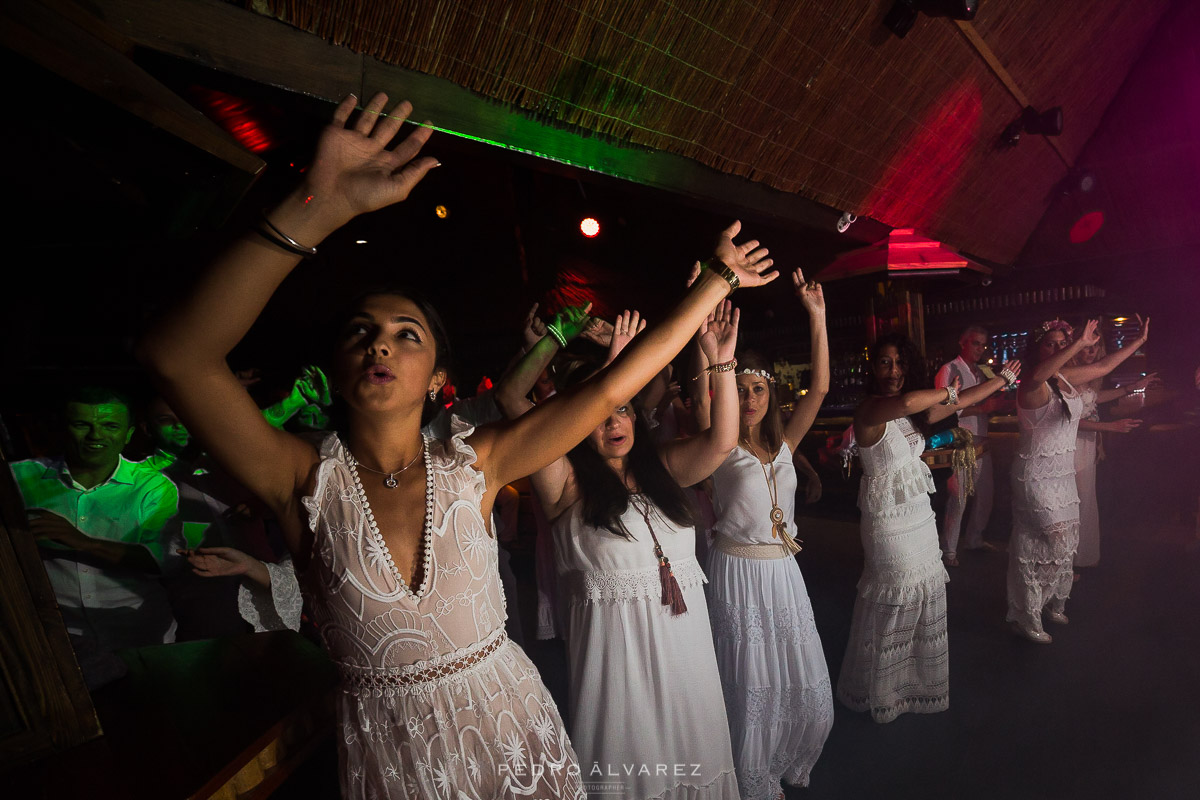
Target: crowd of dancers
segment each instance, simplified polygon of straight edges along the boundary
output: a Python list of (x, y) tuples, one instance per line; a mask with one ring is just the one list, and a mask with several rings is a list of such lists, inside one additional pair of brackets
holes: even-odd
[[(300, 186), (212, 265), (195, 290), (141, 342), (140, 353), (169, 405), (222, 469), (256, 495), (280, 524), (291, 564), (264, 568), (226, 549), (185, 551), (197, 571), (255, 575), (295, 614), (300, 593), (341, 676), (337, 724), (343, 797), (499, 797), (778, 798), (785, 784), (806, 786), (832, 725), (834, 692), (799, 564), (797, 448), (816, 418), (831, 381), (823, 288), (795, 270), (787, 277), (810, 330), (811, 385), (785, 416), (770, 361), (738, 347), (739, 312), (726, 297), (778, 278), (767, 249), (727, 228), (673, 310), (651, 326), (627, 311), (601, 332), (586, 308), (566, 310), (544, 326), (531, 313), (529, 349), (519, 368), (535, 375), (556, 358), (556, 385), (494, 399), (505, 420), (485, 426), (465, 405), (429, 426), (449, 365), (448, 339), (437, 312), (414, 292), (392, 286), (363, 293), (344, 313), (330, 363), (331, 431), (317, 442), (273, 427), (226, 365), (226, 359), (290, 271), (324, 239), (359, 214), (402, 201), (437, 161), (420, 153), (430, 129), (421, 127), (389, 148), (411, 108), (402, 103), (387, 114), (382, 94), (356, 114), (356, 97), (341, 103)], [(991, 503), (990, 455), (951, 482), (944, 549), (930, 503), (934, 480), (922, 457), (931, 425), (965, 411), (958, 424), (985, 436), (989, 399), (1014, 386), (1020, 431), (1008, 580), (1008, 619), (1033, 642), (1050, 642), (1042, 620), (1063, 624), (1080, 538), (1080, 481), (1095, 457), (1075, 444), (1080, 426), (1107, 397), (1098, 382), (1146, 341), (1149, 325), (1124, 349), (1101, 356), (1095, 321), (1076, 335), (1059, 321), (1042, 325), (1027, 356), (986, 375), (975, 366), (987, 336), (973, 327), (963, 335), (963, 356), (939, 372), (936, 388), (922, 388), (917, 348), (901, 334), (881, 337), (870, 349), (868, 396), (854, 413), (853, 434), (863, 471), (859, 500), (865, 564), (835, 695), (847, 706), (885, 723), (906, 712), (935, 713), (949, 707), (946, 566), (955, 566), (968, 489), (977, 496), (963, 545), (979, 548)], [(548, 620), (568, 643), (569, 731), (534, 665), (506, 631), (507, 605), (496, 535), (507, 485), (528, 475), (547, 527), (554, 571)], [(687, 411), (645, 387), (668, 382), (667, 365), (690, 346)], [(606, 345), (606, 360), (561, 359), (563, 348), (582, 335)]]

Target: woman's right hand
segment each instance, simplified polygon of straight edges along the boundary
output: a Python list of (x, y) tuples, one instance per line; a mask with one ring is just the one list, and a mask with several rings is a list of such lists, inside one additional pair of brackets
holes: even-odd
[(611, 363), (636, 335), (642, 332), (646, 326), (646, 322), (640, 318), (639, 312), (626, 310), (614, 320), (613, 331), (605, 364)]
[(768, 257), (768, 250), (759, 246), (758, 240), (752, 240), (739, 244), (734, 244), (733, 239), (741, 230), (741, 221), (736, 221), (720, 233), (712, 256), (719, 260), (733, 271), (739, 279), (741, 286), (748, 287), (763, 285), (772, 281), (778, 277), (778, 273), (769, 270), (774, 261)]
[(1108, 423), (1107, 430), (1113, 433), (1126, 434), (1131, 432), (1141, 426), (1143, 420), (1135, 419), (1120, 419)]
[(1007, 370), (1012, 374), (1014, 383), (1018, 377), (1019, 378), (1021, 371), (1021, 363), (1019, 359), (1015, 359), (1005, 362), (1002, 366), (1000, 372)]
[(410, 103), (401, 100), (387, 115), (382, 112), (388, 100), (385, 93), (377, 93), (352, 124), (348, 123), (357, 103), (357, 96), (349, 95), (337, 106), (331, 123), (320, 134), (315, 158), (299, 191), (300, 198), (327, 225), (334, 230), (356, 216), (405, 200), (416, 185), (431, 169), (440, 164), (431, 156), (417, 157), (433, 130), (427, 126), (418, 126), (393, 149), (387, 148), (413, 110)]
[(731, 301), (726, 300), (716, 307), (700, 330), (700, 345), (710, 366), (725, 363), (733, 359), (736, 349), (738, 326), (740, 315), (739, 309), (733, 308)]
[(1095, 319), (1089, 319), (1086, 324), (1082, 333), (1080, 339), (1085, 347), (1092, 346), (1100, 341), (1100, 336), (1098, 332), (1099, 321)]

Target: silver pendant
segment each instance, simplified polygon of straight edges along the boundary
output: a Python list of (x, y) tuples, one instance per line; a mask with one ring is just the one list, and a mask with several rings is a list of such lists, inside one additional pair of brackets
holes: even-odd
[(385, 486), (390, 489), (394, 489), (398, 487), (398, 482), (395, 477), (394, 472), (393, 474), (389, 474), (384, 482)]

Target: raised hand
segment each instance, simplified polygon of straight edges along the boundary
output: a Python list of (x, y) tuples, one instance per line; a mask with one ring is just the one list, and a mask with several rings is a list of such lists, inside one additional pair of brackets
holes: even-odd
[(1140, 327), (1140, 333), (1138, 341), (1143, 344), (1148, 341), (1149, 332), (1148, 332), (1150, 320), (1149, 316), (1143, 321), (1140, 315), (1135, 315)]
[(1090, 319), (1087, 322), (1080, 338), (1084, 346), (1090, 346), (1100, 342), (1100, 336), (1098, 330), (1099, 321), (1095, 319)]
[(1012, 375), (1014, 380), (1019, 377), (1021, 370), (1021, 362), (1017, 359), (1013, 359), (1013, 360), (1006, 362), (1002, 365), (1001, 372), (1008, 370)]
[(588, 313), (593, 305), (589, 302), (586, 306), (568, 306), (558, 313), (551, 324), (559, 331), (568, 342), (579, 336), (588, 326), (590, 321)]
[(795, 293), (810, 315), (825, 314), (825, 303), (823, 295), (823, 289), (817, 281), (805, 281), (802, 270), (797, 267), (792, 276)]
[(612, 338), (614, 329), (612, 324), (597, 316), (593, 316), (580, 335), (583, 338), (594, 343), (606, 348), (610, 345)]
[(740, 318), (740, 311), (732, 306), (731, 301), (725, 300), (714, 309), (700, 330), (700, 345), (710, 365), (725, 363), (733, 359), (736, 349), (738, 326)]
[(535, 302), (527, 314), (522, 327), (522, 334), (523, 342), (526, 352), (540, 341), (546, 334), (546, 329), (545, 324), (536, 314), (539, 304)]
[(354, 95), (347, 96), (335, 110), (331, 124), (325, 128), (320, 136), (314, 161), (307, 173), (300, 191), (317, 214), (329, 224), (338, 227), (356, 216), (405, 200), (416, 185), (439, 162), (433, 157), (416, 157), (432, 133), (430, 127), (418, 126), (392, 149), (387, 148), (413, 110), (410, 103), (401, 100), (388, 114), (382, 113), (388, 101), (386, 94), (379, 93), (372, 97), (353, 124), (349, 122), (358, 101)]
[(639, 312), (626, 310), (614, 320), (613, 326), (614, 330), (609, 347), (606, 363), (611, 363), (636, 335), (642, 332), (646, 326), (646, 322), (640, 318)]
[(751, 240), (736, 245), (733, 240), (741, 230), (741, 221), (736, 221), (721, 232), (713, 252), (713, 257), (719, 260), (731, 269), (738, 276), (741, 286), (750, 287), (766, 284), (778, 277), (778, 272), (768, 271), (774, 261), (768, 257), (768, 250), (759, 246), (759, 240)]
[(296, 380), (293, 389), (309, 404), (320, 406), (328, 406), (333, 402), (327, 378), (317, 366), (307, 366)]

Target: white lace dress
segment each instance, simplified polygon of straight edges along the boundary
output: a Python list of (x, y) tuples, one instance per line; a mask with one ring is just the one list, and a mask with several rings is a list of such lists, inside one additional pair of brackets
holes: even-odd
[(862, 514), (860, 526), (865, 564), (853, 613), (850, 635), (837, 686), (838, 699), (853, 710), (870, 712), (875, 722), (890, 722), (903, 712), (932, 713), (947, 710), (949, 681), (945, 583), (949, 580), (941, 559), (936, 523), (928, 495), (935, 490), (931, 472), (920, 458), (926, 440), (906, 417), (888, 422), (883, 436), (877, 443), (859, 450), (863, 473), (858, 501)]
[[(742, 800), (775, 800), (782, 789), (781, 780), (796, 786), (808, 786), (810, 772), (820, 754), (834, 720), (830, 678), (805, 584), (797, 560), (772, 536), (771, 495), (760, 459), (738, 446), (712, 475), (716, 543), (709, 553), (708, 565), (710, 613)], [(789, 448), (783, 443), (774, 460), (778, 499), (790, 535), (797, 536), (794, 518), (797, 477)]]
[[(1073, 564), (1078, 567), (1095, 567), (1100, 561), (1100, 536), (1098, 503), (1096, 489), (1099, 432), (1079, 430), (1074, 459), (1077, 489), (1080, 501), (1080, 528), (1078, 548)], [(1080, 420), (1099, 421), (1096, 390), (1085, 388), (1080, 391), (1083, 404)]]
[(1036, 631), (1042, 631), (1041, 615), (1045, 608), (1061, 613), (1072, 588), (1072, 566), (1079, 539), (1079, 498), (1075, 477), (1075, 456), (1078, 428), (1083, 409), (1083, 397), (1059, 374), (1058, 379), (1069, 417), (1057, 395), (1052, 392), (1048, 403), (1037, 409), (1017, 408), (1020, 437), (1017, 455), (1012, 468), (1013, 528), (1010, 540), (1007, 587), (1008, 597), (1008, 621), (1016, 621)]
[(650, 505), (650, 521), (683, 593), (688, 612), (675, 616), (663, 602), (653, 540), (635, 504), (645, 502), (635, 494), (621, 519), (634, 540), (586, 525), (581, 516), (582, 502), (570, 507), (553, 525), (561, 597), (566, 601), (571, 732), (587, 790), (592, 796), (626, 800), (669, 798), (681, 800), (736, 799), (738, 794), (727, 721), (703, 588), (704, 575), (694, 556), (694, 529), (678, 527)]
[(315, 493), (304, 501), (315, 538), (311, 561), (300, 581), (326, 648), (342, 673), (342, 690), (336, 698), (342, 798), (576, 798), (584, 797), (577, 762), (555, 706), (531, 661), (505, 634), (505, 606), (498, 573), (496, 540), (488, 535), (479, 509), (486, 478), (474, 468), (475, 452), (463, 440), (473, 429), (457, 423), (452, 440), (426, 442), (425, 465), (431, 481), (425, 548), (426, 582), (415, 596), (398, 576), (391, 557), (376, 527), (358, 475), (336, 435), (324, 439)]

